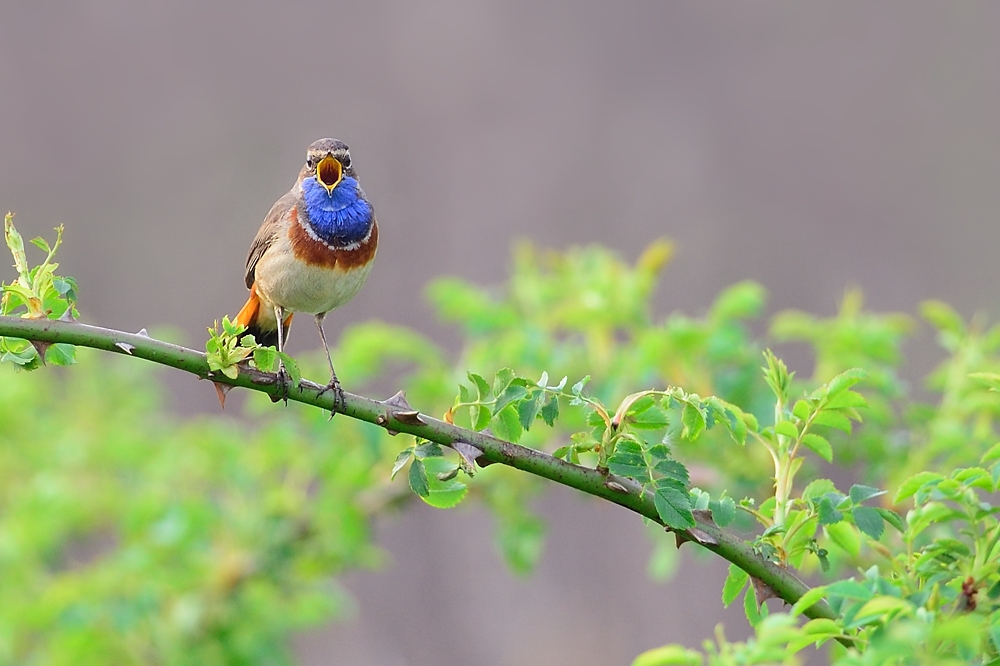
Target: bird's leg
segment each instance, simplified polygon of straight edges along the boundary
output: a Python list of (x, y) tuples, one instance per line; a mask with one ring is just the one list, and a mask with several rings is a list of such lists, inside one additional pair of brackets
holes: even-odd
[[(278, 364), (278, 369), (276, 375), (276, 381), (280, 391), (278, 399), (283, 399), (286, 405), (288, 401), (290, 379), (283, 362), (279, 355)], [(274, 311), (277, 322), (278, 344), (278, 351), (283, 353), (283, 348), (284, 342), (283, 338), (284, 330), (283, 332), (284, 309), (279, 306), (274, 306)]]
[(336, 375), (325, 334), (323, 326), (323, 321), (326, 313), (316, 314), (315, 319), (327, 359), (331, 374), (331, 378), (328, 384), (320, 391), (320, 395), (332, 389), (334, 393), (334, 399), (333, 408), (331, 412), (331, 418), (338, 411), (338, 407), (342, 410), (345, 406), (346, 402), (344, 392)]

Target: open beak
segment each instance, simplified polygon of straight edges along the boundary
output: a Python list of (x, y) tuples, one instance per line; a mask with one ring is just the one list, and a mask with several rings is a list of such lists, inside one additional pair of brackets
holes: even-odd
[(333, 189), (339, 184), (342, 178), (342, 166), (340, 162), (330, 155), (326, 155), (318, 164), (316, 168), (316, 180), (326, 189), (328, 193), (332, 193)]

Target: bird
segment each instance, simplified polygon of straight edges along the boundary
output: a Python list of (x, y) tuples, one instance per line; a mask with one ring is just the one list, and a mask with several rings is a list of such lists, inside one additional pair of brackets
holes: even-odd
[[(246, 264), (245, 283), (251, 294), (235, 319), (261, 346), (275, 346), (283, 352), (293, 315), (299, 313), (312, 315), (317, 326), (332, 378), (320, 393), (334, 390), (334, 405), (330, 416), (345, 405), (345, 396), (335, 371), (323, 326), (326, 314), (351, 300), (365, 284), (373, 264), (378, 242), (378, 227), (373, 209), (361, 188), (348, 146), (338, 139), (324, 138), (312, 143), (307, 149), (306, 160), (292, 188), (271, 207), (249, 249)], [(279, 359), (277, 379), (287, 401), (287, 373)]]

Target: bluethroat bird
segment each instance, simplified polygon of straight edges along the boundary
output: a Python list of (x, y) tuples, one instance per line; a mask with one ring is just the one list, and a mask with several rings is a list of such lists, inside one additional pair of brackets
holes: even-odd
[[(324, 316), (349, 301), (363, 286), (372, 267), (378, 240), (378, 229), (373, 210), (359, 184), (347, 144), (335, 139), (325, 138), (312, 143), (307, 150), (306, 162), (292, 188), (271, 207), (250, 248), (246, 268), (245, 282), (250, 291), (249, 299), (237, 316), (237, 320), (263, 346), (276, 345), (283, 352), (293, 314), (299, 312), (313, 314), (330, 368), (331, 378), (324, 390), (334, 390), (334, 410), (344, 405), (344, 395), (333, 365), (323, 327)], [(283, 365), (279, 365), (278, 379), (287, 397), (287, 377)]]

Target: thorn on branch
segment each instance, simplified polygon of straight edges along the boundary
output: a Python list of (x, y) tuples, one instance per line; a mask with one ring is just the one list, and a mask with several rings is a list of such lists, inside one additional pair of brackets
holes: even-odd
[(474, 471), (475, 463), (478, 463), (481, 468), (493, 463), (483, 458), (484, 451), (478, 447), (470, 443), (462, 441), (454, 441), (449, 446), (459, 454), (461, 459), (461, 466), (465, 472), (471, 475)]
[(220, 383), (221, 382), (212, 381), (214, 386), (222, 409), (226, 408), (225, 407), (225, 403), (226, 397), (229, 391), (233, 388), (232, 385)]
[(399, 433), (387, 427), (387, 424), (393, 419), (408, 425), (426, 425), (426, 422), (420, 418), (420, 414), (418, 410), (414, 410), (405, 397), (405, 392), (401, 390), (391, 397), (382, 403), (388, 407), (384, 415), (379, 415), (376, 419), (376, 423), (381, 426), (386, 427), (387, 432), (391, 435), (395, 435)]
[(757, 605), (759, 609), (767, 599), (776, 598), (780, 598), (780, 597), (771, 585), (758, 578), (751, 576), (751, 580), (753, 584), (754, 588)]
[(73, 323), (77, 321), (73, 315), (72, 311), (74, 307), (69, 306), (58, 319), (58, 321)]
[[(674, 530), (676, 544), (676, 548), (680, 548), (684, 543), (693, 542), (703, 546), (718, 546), (720, 542), (702, 529), (694, 527), (683, 530)], [(673, 528), (666, 528), (670, 532)]]
[(629, 492), (627, 488), (621, 484), (615, 481), (608, 481), (604, 484), (607, 488), (615, 492), (626, 494)]
[(127, 354), (132, 355), (132, 350), (136, 348), (134, 345), (124, 342), (116, 342), (115, 346), (120, 349)]
[(34, 340), (29, 340), (30, 343), (36, 351), (43, 366), (46, 364), (45, 358), (47, 350), (53, 343)]
[(147, 332), (146, 328), (141, 328), (137, 333), (137, 335), (148, 338), (150, 337)]
[(401, 390), (383, 402), (384, 405), (406, 411), (412, 411), (412, 407), (405, 398), (405, 391)]
[[(674, 530), (677, 549), (686, 542), (692, 541), (704, 546), (719, 546), (719, 540), (698, 527), (693, 527), (685, 530)], [(693, 517), (698, 521), (712, 525), (714, 524), (710, 511), (696, 509), (692, 511)], [(667, 527), (666, 530), (671, 532), (671, 528)]]

